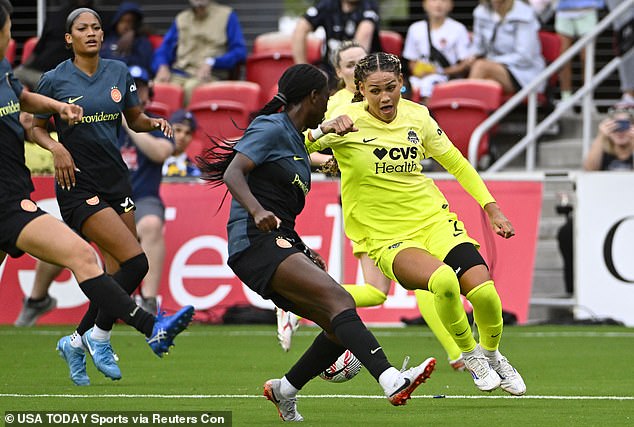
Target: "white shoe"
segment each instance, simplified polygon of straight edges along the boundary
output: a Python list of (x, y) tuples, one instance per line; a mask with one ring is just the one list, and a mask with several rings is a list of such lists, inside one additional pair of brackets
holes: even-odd
[(264, 385), (263, 395), (277, 407), (279, 415), (283, 421), (303, 421), (303, 418), (297, 410), (297, 401), (296, 397), (290, 398), (284, 398), (280, 390), (281, 380), (279, 379), (270, 379)]
[(406, 370), (400, 373), (399, 380), (393, 390), (385, 391), (386, 396), (392, 405), (397, 406), (405, 405), (413, 392), (419, 385), (425, 382), (431, 375), (435, 367), (436, 359), (432, 357), (427, 359), (421, 364), (415, 367)]
[(463, 359), (465, 364), (465, 368), (470, 372), (476, 385), (480, 390), (489, 392), (499, 387), (501, 383), (501, 379), (497, 372), (493, 370), (489, 363), (487, 358), (483, 353), (479, 345), (478, 345), (474, 351), (470, 353), (463, 353)]
[(299, 325), (299, 318), (293, 313), (276, 307), (277, 327), (277, 335), (279, 343), (284, 351), (288, 352), (291, 346), (292, 335), (297, 329)]
[(526, 386), (520, 374), (516, 370), (503, 355), (499, 355), (497, 360), (493, 361), (489, 358), (489, 363), (491, 366), (500, 377), (501, 381), (500, 387), (505, 391), (516, 396), (524, 395), (526, 391)]

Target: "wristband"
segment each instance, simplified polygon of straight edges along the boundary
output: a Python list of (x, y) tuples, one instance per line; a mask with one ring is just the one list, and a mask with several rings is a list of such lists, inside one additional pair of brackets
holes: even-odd
[(309, 131), (312, 140), (315, 141), (324, 136), (324, 134), (319, 125), (316, 129), (312, 129)]

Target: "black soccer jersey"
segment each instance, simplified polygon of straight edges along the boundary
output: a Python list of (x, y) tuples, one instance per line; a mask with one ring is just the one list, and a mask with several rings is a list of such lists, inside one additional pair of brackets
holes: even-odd
[(30, 173), (25, 164), (24, 149), (24, 131), (19, 121), (20, 107), (19, 98), (22, 92), (23, 88), (19, 81), (14, 77), (8, 60), (6, 58), (0, 62), (0, 74), (2, 78), (0, 85), (0, 148), (3, 160), (0, 169), (0, 200), (6, 200), (10, 198), (20, 198), (27, 197), (34, 190), (30, 178)]
[[(37, 92), (63, 102), (80, 105), (85, 110), (81, 124), (72, 126), (60, 119), (59, 115), (54, 116), (60, 142), (67, 148), (80, 172), (77, 179), (86, 179), (104, 187), (123, 178), (127, 179), (128, 172), (119, 150), (117, 141), (120, 130), (123, 111), (139, 104), (135, 83), (124, 63), (116, 60), (100, 59), (97, 71), (91, 77), (78, 69), (71, 60), (64, 61), (54, 69), (44, 74), (37, 88)], [(46, 119), (47, 115), (37, 115)]]
[[(257, 165), (247, 178), (249, 188), (255, 197), (265, 209), (274, 213), (282, 221), (281, 228), (294, 229), (296, 216), (304, 209), (306, 195), (310, 189), (311, 177), (309, 156), (305, 148), (303, 135), (297, 131), (285, 112), (271, 115), (257, 117), (249, 127), (240, 141), (236, 144), (235, 149), (249, 158)], [(252, 217), (237, 201), (233, 200), (231, 206), (230, 217), (227, 225), (230, 256), (248, 248), (253, 237), (261, 233), (256, 227)]]
[(319, 27), (323, 27), (326, 34), (325, 50), (323, 53), (323, 60), (328, 64), (331, 53), (336, 50), (341, 42), (347, 40), (352, 40), (360, 23), (365, 20), (371, 20), (375, 26), (370, 52), (376, 52), (381, 50), (379, 35), (379, 10), (378, 6), (374, 0), (360, 0), (358, 5), (353, 12), (344, 13), (341, 8), (341, 0), (321, 0), (316, 5), (309, 8), (303, 16), (311, 25), (315, 30)]

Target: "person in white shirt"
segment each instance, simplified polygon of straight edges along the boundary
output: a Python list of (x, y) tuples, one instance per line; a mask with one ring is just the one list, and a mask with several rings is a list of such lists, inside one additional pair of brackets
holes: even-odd
[(427, 19), (415, 22), (409, 27), (404, 46), (403, 57), (408, 60), (410, 73), (410, 84), (413, 90), (419, 90), (422, 103), (431, 95), (434, 85), (448, 80), (452, 78), (464, 77), (468, 70), (467, 64), (463, 61), (471, 55), (469, 33), (464, 25), (448, 16), (453, 8), (453, 0), (423, 0), (423, 7), (427, 15)]

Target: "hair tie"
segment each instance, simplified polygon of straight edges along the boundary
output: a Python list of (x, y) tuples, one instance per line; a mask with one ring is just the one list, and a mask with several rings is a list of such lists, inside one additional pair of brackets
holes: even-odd
[(279, 91), (273, 98), (278, 100), (285, 106), (287, 105), (287, 101), (286, 97), (283, 93), (279, 93)]

